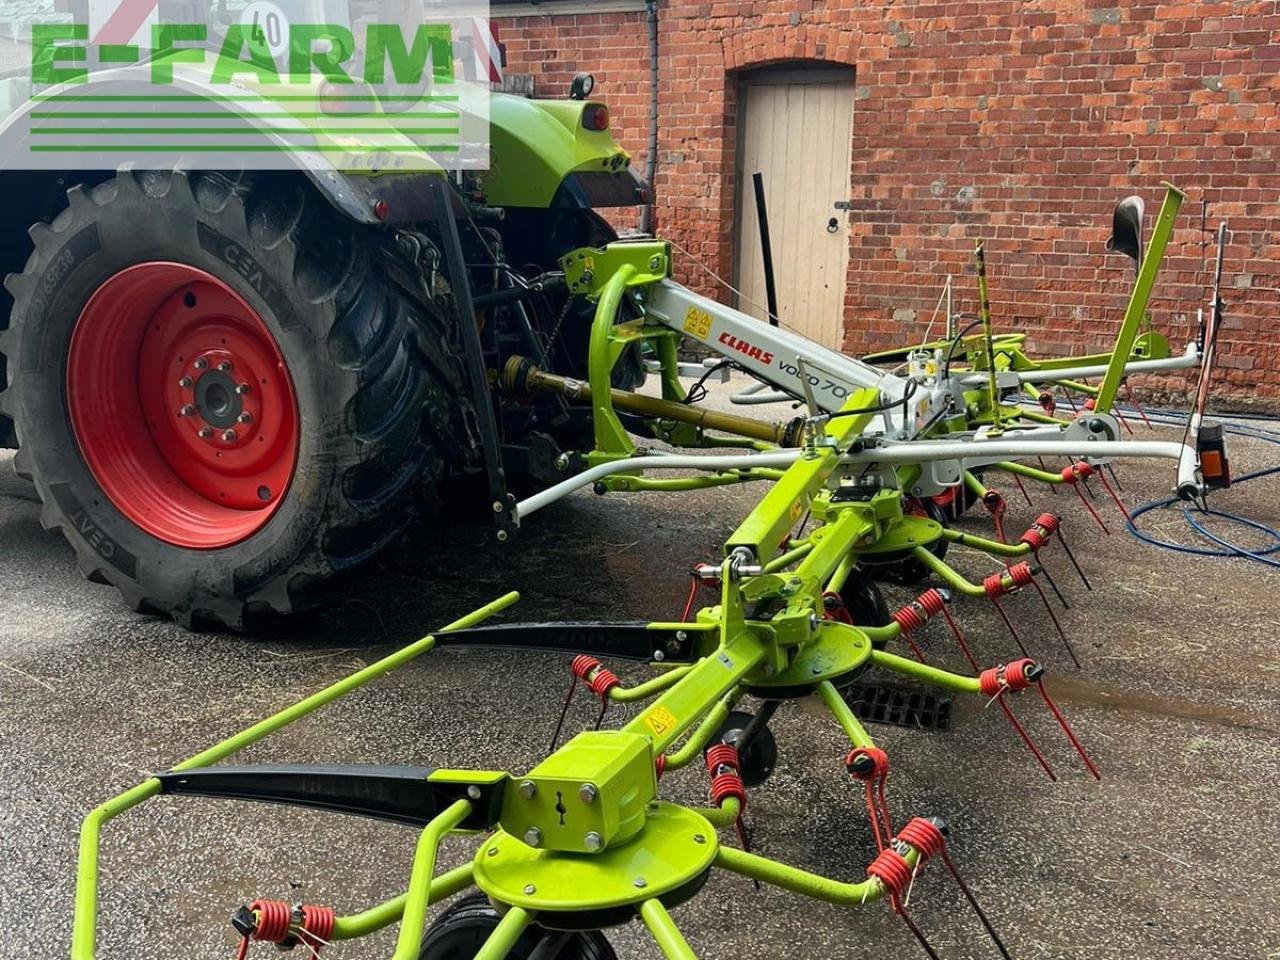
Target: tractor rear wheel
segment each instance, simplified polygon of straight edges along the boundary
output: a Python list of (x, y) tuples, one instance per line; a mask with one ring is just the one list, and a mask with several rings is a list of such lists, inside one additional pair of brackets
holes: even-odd
[[(418, 960), (473, 960), (500, 920), (500, 915), (483, 893), (474, 893), (459, 898), (430, 926), (423, 938)], [(546, 960), (616, 960), (616, 955), (604, 935), (598, 931), (560, 933), (532, 925), (523, 933), (507, 956), (511, 960), (529, 960), (547, 940), (551, 941), (537, 956)]]
[(435, 306), (409, 297), (390, 281), (377, 250), (383, 240), (338, 217), (299, 177), (280, 175), (234, 180), (215, 173), (121, 172), (99, 186), (69, 190), (67, 207), (50, 222), (31, 227), (34, 250), (23, 272), (5, 280), (15, 301), (8, 330), (0, 336), (11, 383), (0, 397), (0, 409), (15, 421), (19, 443), (16, 468), (33, 481), (43, 504), (41, 522), (71, 542), (85, 576), (113, 584), (133, 608), (163, 611), (188, 626), (209, 623), (242, 629), (256, 615), (293, 612), (315, 600), (319, 584), (375, 555), (412, 523), (419, 482), (430, 488), (442, 473), (460, 380), (449, 359), (447, 328)]

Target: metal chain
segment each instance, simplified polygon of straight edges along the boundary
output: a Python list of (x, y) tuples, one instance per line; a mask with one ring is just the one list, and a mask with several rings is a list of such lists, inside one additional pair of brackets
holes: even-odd
[(546, 344), (545, 351), (546, 355), (550, 357), (563, 325), (572, 307), (574, 298), (571, 293), (567, 295), (564, 306), (555, 322), (554, 326)]

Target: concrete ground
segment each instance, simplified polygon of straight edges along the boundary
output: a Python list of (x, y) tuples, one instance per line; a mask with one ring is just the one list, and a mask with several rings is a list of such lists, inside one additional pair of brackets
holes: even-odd
[[(1071, 669), (1033, 594), (1009, 602), (1030, 644), (1051, 666), (1054, 690), (1104, 774), (1100, 784), (1089, 779), (1056, 728), (1027, 696), (1021, 708), (1061, 777), (1049, 783), (996, 712), (960, 701), (948, 732), (872, 727), (894, 762), (888, 793), (897, 823), (916, 813), (943, 815), (953, 823), (952, 853), (1017, 958), (1258, 960), (1280, 957), (1280, 826), (1275, 797), (1280, 768), (1280, 660), (1275, 638), (1277, 571), (1241, 561), (1204, 560), (1142, 546), (1118, 529), (1116, 509), (1097, 492), (1113, 536), (1101, 536), (1072, 492), (1032, 491), (1034, 510), (1007, 482), (1011, 530), (1019, 531), (1043, 508), (1062, 512), (1074, 546), (1097, 590), (1087, 595), (1058, 550), (1045, 557), (1074, 606), (1060, 616), (1085, 665)], [(129, 613), (110, 589), (81, 580), (66, 544), (42, 531), (23, 485), (8, 481), (0, 503), (0, 870), (0, 959), (60, 957), (68, 952), (78, 825), (92, 805), (513, 587), (525, 595), (509, 620), (677, 617), (691, 561), (711, 558), (763, 489), (751, 485), (684, 495), (578, 495), (540, 514), (504, 549), (490, 545), (482, 516), (441, 527), (348, 585), (330, 607), (260, 637), (186, 633), (171, 623)], [(101, 958), (227, 960), (236, 946), (226, 916), (257, 895), (327, 903), (349, 913), (403, 890), (415, 832), (353, 819), (229, 802), (175, 799), (155, 801), (112, 823), (104, 835)], [(544, 751), (567, 684), (567, 657), (448, 651), (431, 654), (251, 751), (244, 760), (399, 763), (524, 770)], [(860, 794), (843, 770), (840, 732), (812, 703), (782, 709), (772, 723), (781, 749), (780, 768), (751, 798), (749, 818), (756, 848), (769, 856), (843, 879), (858, 879), (874, 851)], [(705, 958), (880, 958), (924, 955), (883, 903), (843, 910), (720, 874), (674, 914)], [(943, 871), (930, 868), (915, 885), (910, 907), (943, 958), (997, 956)], [(958, 614), (981, 658), (994, 663), (1014, 648), (984, 603), (960, 603)], [(1280, 476), (1225, 492), (1217, 504), (1280, 525)], [(1173, 475), (1169, 464), (1121, 466), (1130, 504), (1165, 494)], [(1238, 440), (1231, 449), (1237, 474), (1278, 462), (1280, 449)], [(389, 957), (393, 930), (366, 941), (335, 945), (326, 957)], [(663, 782), (670, 796), (696, 802), (705, 795), (705, 775), (692, 768)], [(611, 935), (623, 957), (656, 956), (642, 929), (634, 925)], [(964, 664), (943, 630), (930, 628), (923, 641), (933, 660), (958, 669)], [(1177, 513), (1148, 517), (1145, 526), (1182, 538), (1186, 527)], [(977, 579), (993, 569), (988, 559), (955, 551), (953, 561)], [(450, 866), (469, 856), (474, 843), (457, 839), (445, 851)], [(594, 719), (590, 700), (582, 696), (570, 718), (581, 727)], [(962, 523), (977, 532), (990, 526), (980, 510)], [(885, 588), (892, 607), (909, 597), (903, 588)], [(260, 944), (250, 956), (275, 956)]]

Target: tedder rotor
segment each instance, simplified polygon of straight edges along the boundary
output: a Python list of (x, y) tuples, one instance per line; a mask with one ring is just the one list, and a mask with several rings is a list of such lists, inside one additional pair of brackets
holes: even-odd
[[(697, 895), (711, 870), (726, 870), (812, 898), (856, 908), (884, 898), (932, 957), (937, 953), (907, 909), (907, 895), (924, 865), (937, 860), (955, 878), (1000, 955), (1009, 953), (947, 853), (947, 822), (941, 817), (894, 818), (885, 790), (889, 764), (840, 692), (870, 667), (998, 705), (1051, 777), (1053, 771), (1010, 706), (1018, 694), (1034, 686), (1094, 777), (1098, 772), (1044, 687), (1042, 664), (1025, 656), (979, 668), (975, 652), (957, 630), (954, 637), (975, 672), (958, 673), (890, 653), (882, 647), (939, 614), (951, 621), (940, 590), (927, 590), (879, 627), (855, 625), (836, 593), (850, 573), (857, 544), (877, 540), (896, 518), (897, 493), (841, 483), (845, 450), (870, 423), (874, 392), (860, 389), (814, 441), (811, 455), (797, 457), (726, 543), (724, 560), (697, 572), (719, 599), (684, 622), (488, 625), (481, 622), (515, 602), (514, 592), (126, 792), (89, 814), (82, 836), (73, 957), (94, 957), (99, 831), (107, 821), (158, 795), (193, 795), (276, 802), (363, 815), (421, 828), (405, 895), (352, 916), (338, 917), (327, 907), (260, 900), (241, 908), (232, 919), (245, 953), (255, 941), (303, 945), (312, 951), (400, 922), (395, 960), (430, 958), (434, 932), (425, 929), (428, 906), (474, 885), (501, 916), (473, 956), (489, 960), (510, 955), (532, 930), (554, 957), (569, 938), (587, 937), (638, 917), (667, 958), (695, 956), (669, 910)], [(214, 764), (407, 661), (443, 644), (575, 652), (570, 674), (602, 702), (637, 704), (638, 713), (618, 729), (582, 730), (526, 772), (379, 767), (219, 766)], [(772, 704), (816, 694), (850, 743), (843, 765), (864, 793), (876, 844), (863, 877), (842, 879), (798, 869), (743, 848), (747, 786), (768, 776), (772, 762), (753, 749), (764, 727), (749, 720), (730, 735), (721, 732), (747, 694)], [(696, 762), (709, 773), (710, 804), (693, 807), (662, 799), (661, 780)], [(436, 874), (436, 852), (443, 835), (463, 831), (480, 836), (471, 864)], [(647, 661), (658, 673), (633, 687), (622, 684), (597, 656)], [(993, 599), (1031, 581), (1028, 564), (1019, 562), (982, 586)], [(798, 510), (809, 509), (823, 521), (805, 541), (784, 548), (778, 535), (794, 525)], [(1035, 527), (1011, 553), (1028, 553), (1052, 531)], [(735, 848), (720, 833), (737, 825), (743, 844)]]

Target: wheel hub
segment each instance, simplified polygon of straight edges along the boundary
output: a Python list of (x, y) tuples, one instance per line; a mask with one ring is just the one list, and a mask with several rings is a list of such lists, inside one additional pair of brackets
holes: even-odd
[(287, 490), (297, 462), (298, 413), (292, 384), (274, 336), (256, 311), (227, 284), (211, 274), (185, 264), (154, 262), (132, 266), (110, 277), (92, 296), (77, 321), (68, 355), (67, 392), (72, 425), (88, 467), (113, 504), (132, 521), (160, 539), (181, 546), (206, 549), (227, 546), (249, 536), (267, 522)]

